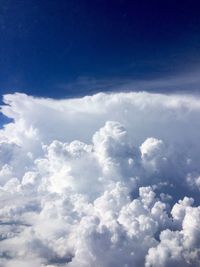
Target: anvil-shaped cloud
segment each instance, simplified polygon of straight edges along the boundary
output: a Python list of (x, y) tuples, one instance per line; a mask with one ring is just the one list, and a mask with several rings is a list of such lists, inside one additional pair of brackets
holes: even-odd
[(200, 209), (198, 196), (200, 188), (200, 142), (199, 138), (200, 124), (200, 98), (187, 95), (166, 95), (141, 92), (139, 93), (124, 93), (98, 94), (77, 99), (59, 100), (36, 98), (22, 94), (5, 95), (1, 110), (4, 115), (10, 118), (12, 122), (5, 124), (0, 132), (0, 256), (0, 265), (4, 267), (53, 267), (58, 266), (81, 267), (117, 267), (144, 266), (148, 267), (199, 266), (200, 258)]

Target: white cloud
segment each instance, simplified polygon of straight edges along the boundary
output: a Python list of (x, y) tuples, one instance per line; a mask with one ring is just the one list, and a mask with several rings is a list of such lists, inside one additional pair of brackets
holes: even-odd
[(200, 209), (198, 197), (199, 192), (200, 162), (199, 156), (200, 102), (198, 97), (174, 95), (165, 95), (142, 93), (119, 93), (115, 94), (99, 94), (78, 99), (58, 100), (35, 98), (22, 94), (4, 95), (3, 114), (14, 120), (6, 124), (0, 132), (0, 243), (1, 266), (9, 267), (16, 266), (53, 267), (58, 266), (81, 267), (95, 266), (99, 267), (146, 266), (198, 266), (200, 252), (199, 227)]

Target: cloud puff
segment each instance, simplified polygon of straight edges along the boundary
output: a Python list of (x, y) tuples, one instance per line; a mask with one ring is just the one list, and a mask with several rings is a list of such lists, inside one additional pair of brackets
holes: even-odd
[(198, 196), (200, 187), (199, 131), (200, 99), (190, 96), (149, 94), (135, 93), (99, 94), (78, 99), (58, 100), (36, 98), (22, 94), (5, 95), (1, 110), (4, 115), (10, 118), (12, 122), (5, 124), (0, 131), (0, 245), (0, 265), (7, 267), (29, 266), (38, 267), (46, 266), (51, 267), (59, 266), (80, 267), (96, 266), (100, 267), (159, 266), (198, 266), (200, 259), (200, 250), (199, 227), (200, 209)]

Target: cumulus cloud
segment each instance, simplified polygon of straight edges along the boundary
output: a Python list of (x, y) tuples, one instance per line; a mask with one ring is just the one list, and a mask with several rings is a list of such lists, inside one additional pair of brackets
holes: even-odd
[(57, 267), (61, 266), (78, 267), (93, 267), (166, 266), (198, 266), (200, 261), (200, 209), (198, 196), (200, 188), (199, 130), (200, 98), (182, 95), (163, 95), (142, 93), (132, 93), (98, 94), (77, 99), (59, 100), (36, 98), (22, 94), (5, 95), (1, 112), (13, 121), (4, 125), (0, 132), (0, 266), (5, 267), (31, 266), (36, 267)]

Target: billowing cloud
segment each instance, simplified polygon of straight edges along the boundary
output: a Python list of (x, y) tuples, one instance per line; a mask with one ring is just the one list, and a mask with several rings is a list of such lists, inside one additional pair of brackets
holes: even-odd
[(29, 267), (57, 267), (61, 266), (78, 267), (106, 267), (153, 266), (158, 267), (167, 266), (199, 266), (200, 258), (200, 209), (198, 196), (200, 188), (200, 160), (199, 156), (200, 146), (199, 138), (200, 122), (200, 98), (186, 95), (163, 95), (142, 93), (132, 93), (98, 94), (77, 99), (59, 100), (36, 98), (22, 94), (5, 95), (1, 112), (13, 121), (5, 124), (0, 132), (0, 267)]

